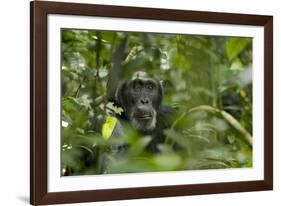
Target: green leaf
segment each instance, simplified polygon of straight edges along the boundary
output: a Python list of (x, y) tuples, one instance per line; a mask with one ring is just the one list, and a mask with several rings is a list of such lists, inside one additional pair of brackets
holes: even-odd
[(153, 160), (154, 164), (156, 164), (157, 168), (160, 170), (165, 170), (163, 171), (172, 170), (176, 170), (180, 167), (181, 161), (181, 160), (180, 156), (174, 153), (162, 153), (164, 154), (160, 154), (154, 157)]
[(251, 39), (249, 38), (242, 38), (232, 37), (234, 38), (229, 38), (226, 43), (226, 52), (229, 59), (230, 60), (231, 60), (241, 53), (246, 46), (251, 42)]
[(131, 147), (130, 150), (130, 155), (134, 156), (137, 155), (141, 154), (144, 150), (146, 146), (150, 143), (151, 139), (151, 137), (150, 136), (147, 136), (137, 139)]
[(110, 138), (117, 122), (117, 119), (115, 117), (107, 116), (105, 123), (102, 126), (102, 134), (103, 138), (107, 140), (108, 139)]
[(228, 134), (227, 139), (230, 144), (233, 144), (235, 141), (235, 136), (231, 135), (229, 135)]
[(238, 58), (231, 64), (230, 69), (230, 70), (235, 71), (242, 71), (244, 69), (244, 65), (243, 64), (239, 58)]
[(80, 159), (83, 153), (82, 149), (77, 147), (68, 146), (68, 147), (62, 150), (62, 166), (63, 166), (77, 170), (81, 167), (82, 163), (82, 162), (78, 160)]
[(106, 108), (112, 111), (116, 114), (122, 115), (121, 114), (123, 111), (124, 110), (120, 107), (114, 106), (113, 102), (108, 102), (106, 106)]

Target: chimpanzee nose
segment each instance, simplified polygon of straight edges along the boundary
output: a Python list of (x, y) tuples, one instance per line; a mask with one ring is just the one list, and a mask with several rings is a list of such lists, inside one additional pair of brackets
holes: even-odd
[(149, 99), (145, 97), (140, 99), (140, 103), (146, 105), (144, 104), (149, 104)]

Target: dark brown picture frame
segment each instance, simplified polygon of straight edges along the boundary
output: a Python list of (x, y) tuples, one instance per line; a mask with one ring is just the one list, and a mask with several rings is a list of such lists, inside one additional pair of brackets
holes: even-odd
[[(30, 3), (30, 46), (31, 50), (30, 61), (31, 66), (30, 79), (30, 154), (30, 203), (35, 205), (48, 204), (116, 200), (176, 196), (236, 192), (273, 190), (273, 17), (269, 16), (238, 14), (206, 12), (160, 9), (129, 7), (68, 3), (49, 2), (36, 1)], [(201, 184), (183, 185), (163, 186), (97, 190), (83, 191), (49, 193), (47, 189), (47, 117), (48, 115), (47, 104), (47, 18), (48, 14), (76, 15), (127, 18), (178, 21), (213, 23), (243, 25), (255, 25), (264, 27), (264, 180), (256, 181), (232, 182)]]

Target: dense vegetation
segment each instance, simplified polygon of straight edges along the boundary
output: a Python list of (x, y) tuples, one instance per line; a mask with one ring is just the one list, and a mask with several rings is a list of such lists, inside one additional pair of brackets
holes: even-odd
[[(252, 68), (252, 38), (187, 35), (176, 35), (124, 32), (105, 32), (82, 30), (62, 30), (62, 171), (62, 175), (75, 175), (154, 171), (167, 171), (200, 169), (252, 167)], [(175, 108), (178, 114), (169, 129), (165, 130), (167, 138), (164, 144), (159, 145), (160, 152), (156, 154), (149, 154), (144, 148), (152, 138), (148, 136), (142, 137), (130, 128), (124, 127), (124, 135), (120, 138), (114, 138), (114, 131), (118, 125), (113, 114), (122, 112), (122, 108), (117, 108), (107, 99), (108, 91), (107, 83), (111, 72), (115, 67), (122, 70), (122, 78), (129, 78), (136, 71), (142, 70), (162, 80), (165, 92), (163, 104)], [(127, 143), (131, 146), (126, 152), (121, 154), (116, 151), (113, 145)], [(174, 144), (180, 145), (180, 150), (171, 149)]]

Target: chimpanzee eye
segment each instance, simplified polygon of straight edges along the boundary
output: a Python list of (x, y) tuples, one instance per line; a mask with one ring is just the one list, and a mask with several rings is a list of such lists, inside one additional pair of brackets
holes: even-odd
[(154, 85), (150, 83), (146, 85), (146, 88), (150, 90), (153, 90), (154, 89)]

